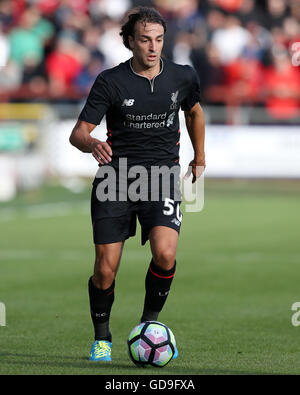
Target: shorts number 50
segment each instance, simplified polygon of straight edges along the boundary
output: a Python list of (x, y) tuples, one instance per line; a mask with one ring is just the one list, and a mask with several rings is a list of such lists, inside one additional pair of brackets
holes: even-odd
[[(163, 210), (163, 214), (166, 215), (171, 215), (173, 214), (175, 209), (174, 208), (175, 201), (174, 200), (169, 198), (165, 198), (164, 205), (165, 208), (167, 208), (167, 210)], [(182, 215), (180, 212), (180, 207), (179, 203), (177, 203), (176, 210), (176, 216), (179, 222), (180, 221), (181, 223), (182, 219)]]

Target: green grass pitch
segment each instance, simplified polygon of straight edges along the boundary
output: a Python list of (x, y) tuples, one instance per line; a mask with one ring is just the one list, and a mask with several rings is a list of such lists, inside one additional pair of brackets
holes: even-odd
[(0, 301), (6, 306), (6, 326), (0, 326), (0, 374), (90, 374), (111, 375), (162, 374), (166, 375), (245, 374), (300, 374), (300, 328), (292, 325), (292, 304), (300, 300), (300, 267), (299, 232), (300, 215), (299, 182), (219, 181), (205, 180), (205, 207), (201, 213), (184, 213), (183, 222), (177, 256), (177, 271), (167, 303), (159, 318), (172, 329), (176, 338), (180, 356), (162, 369), (140, 369), (134, 366), (127, 355), (126, 338), (140, 317), (144, 298), (144, 278), (150, 259), (149, 245), (141, 247), (139, 228), (136, 237), (126, 241), (121, 265), (116, 282), (115, 302), (111, 317), (111, 329), (113, 336), (112, 363), (100, 364), (89, 362), (88, 357), (93, 338), (88, 302), (87, 283), (92, 271), (94, 255), (89, 214), (89, 189), (75, 195), (61, 187), (50, 187), (23, 195), (9, 204), (0, 204)]

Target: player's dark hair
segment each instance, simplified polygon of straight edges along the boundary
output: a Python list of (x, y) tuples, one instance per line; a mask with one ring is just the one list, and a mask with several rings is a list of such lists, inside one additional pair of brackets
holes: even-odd
[(158, 11), (151, 7), (144, 7), (140, 6), (140, 7), (135, 8), (129, 12), (127, 22), (122, 25), (120, 35), (122, 36), (125, 47), (131, 50), (129, 43), (128, 37), (130, 36), (134, 37), (134, 33), (135, 25), (138, 21), (145, 23), (157, 23), (163, 26), (165, 33), (166, 31), (166, 22)]

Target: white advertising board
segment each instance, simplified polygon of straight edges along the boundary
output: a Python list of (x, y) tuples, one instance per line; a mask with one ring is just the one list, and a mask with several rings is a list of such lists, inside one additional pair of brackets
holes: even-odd
[[(206, 153), (206, 164), (205, 177), (240, 177), (283, 178), (300, 178), (300, 127), (294, 126), (240, 126), (218, 125), (207, 125), (205, 145)], [(76, 120), (69, 120), (50, 125), (45, 137), (44, 151), (48, 161), (48, 168), (52, 174), (65, 177), (76, 176), (93, 177), (96, 173), (98, 166), (91, 154), (82, 153), (69, 144), (69, 137)], [(193, 157), (193, 150), (181, 112), (181, 127), (180, 160), (183, 172), (187, 171), (188, 164)], [(104, 119), (101, 124), (91, 134), (104, 142), (106, 138), (106, 124)]]

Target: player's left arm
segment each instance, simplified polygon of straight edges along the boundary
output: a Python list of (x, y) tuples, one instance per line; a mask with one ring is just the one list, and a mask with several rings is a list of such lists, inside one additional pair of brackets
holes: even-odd
[(204, 145), (205, 141), (205, 123), (204, 112), (198, 101), (190, 110), (184, 111), (186, 126), (193, 146), (194, 152), (194, 159), (190, 162), (188, 171), (184, 177), (188, 178), (192, 172), (193, 176), (192, 183), (196, 182), (196, 179), (200, 177), (204, 170), (206, 165), (205, 162), (205, 149)]

